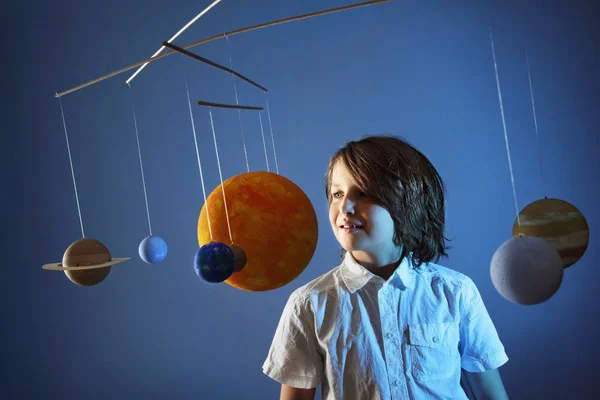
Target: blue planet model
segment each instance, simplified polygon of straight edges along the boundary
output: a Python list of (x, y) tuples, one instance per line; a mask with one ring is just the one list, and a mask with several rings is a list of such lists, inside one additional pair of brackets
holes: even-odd
[(200, 278), (210, 283), (217, 283), (222, 282), (230, 277), (233, 273), (235, 265), (235, 255), (229, 246), (220, 242), (211, 242), (202, 246), (196, 251), (194, 259), (194, 267), (197, 274)]
[(166, 257), (168, 251), (166, 242), (160, 237), (150, 235), (152, 236), (147, 237), (140, 243), (139, 248), (139, 254), (141, 259), (145, 262), (149, 264), (154, 264), (162, 262)]

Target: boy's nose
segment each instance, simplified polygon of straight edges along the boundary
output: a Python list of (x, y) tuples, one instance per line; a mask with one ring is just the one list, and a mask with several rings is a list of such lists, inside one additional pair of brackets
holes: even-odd
[(345, 201), (342, 205), (342, 211), (344, 214), (345, 215), (352, 215), (354, 212), (354, 205), (353, 203), (349, 201)]

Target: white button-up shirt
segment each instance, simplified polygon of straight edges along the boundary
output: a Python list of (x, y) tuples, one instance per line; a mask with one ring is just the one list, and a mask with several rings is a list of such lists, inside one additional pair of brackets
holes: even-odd
[(297, 388), (316, 388), (320, 383), (324, 400), (468, 399), (460, 384), (461, 368), (475, 373), (500, 367), (508, 358), (475, 284), (465, 275), (433, 263), (424, 264), (417, 270), (413, 270), (409, 257), (404, 259), (391, 277), (386, 281), (365, 269), (347, 252), (341, 265), (299, 288), (292, 293), (284, 309), (266, 360), (263, 365), (263, 372), (280, 383)]

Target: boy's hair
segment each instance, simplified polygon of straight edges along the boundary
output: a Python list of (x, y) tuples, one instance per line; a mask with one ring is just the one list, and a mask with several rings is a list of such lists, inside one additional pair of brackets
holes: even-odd
[(403, 246), (401, 259), (411, 253), (416, 269), (423, 263), (439, 260), (440, 256), (447, 257), (444, 229), (445, 225), (445, 211), (444, 196), (446, 188), (442, 179), (430, 161), (421, 152), (404, 140), (393, 136), (368, 136), (356, 141), (350, 141), (333, 155), (330, 161), (325, 180), (325, 190), (329, 205), (332, 199), (330, 190), (332, 170), (338, 161), (343, 162), (361, 190), (390, 213), (394, 223), (394, 243), (398, 246)]

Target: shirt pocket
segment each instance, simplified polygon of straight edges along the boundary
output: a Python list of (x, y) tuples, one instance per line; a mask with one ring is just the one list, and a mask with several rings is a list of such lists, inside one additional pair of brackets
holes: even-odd
[(460, 356), (458, 348), (459, 338), (459, 328), (457, 323), (437, 323), (435, 324), (410, 324), (408, 327), (408, 355), (410, 360), (413, 377), (420, 382), (447, 378), (454, 374), (460, 366)]

